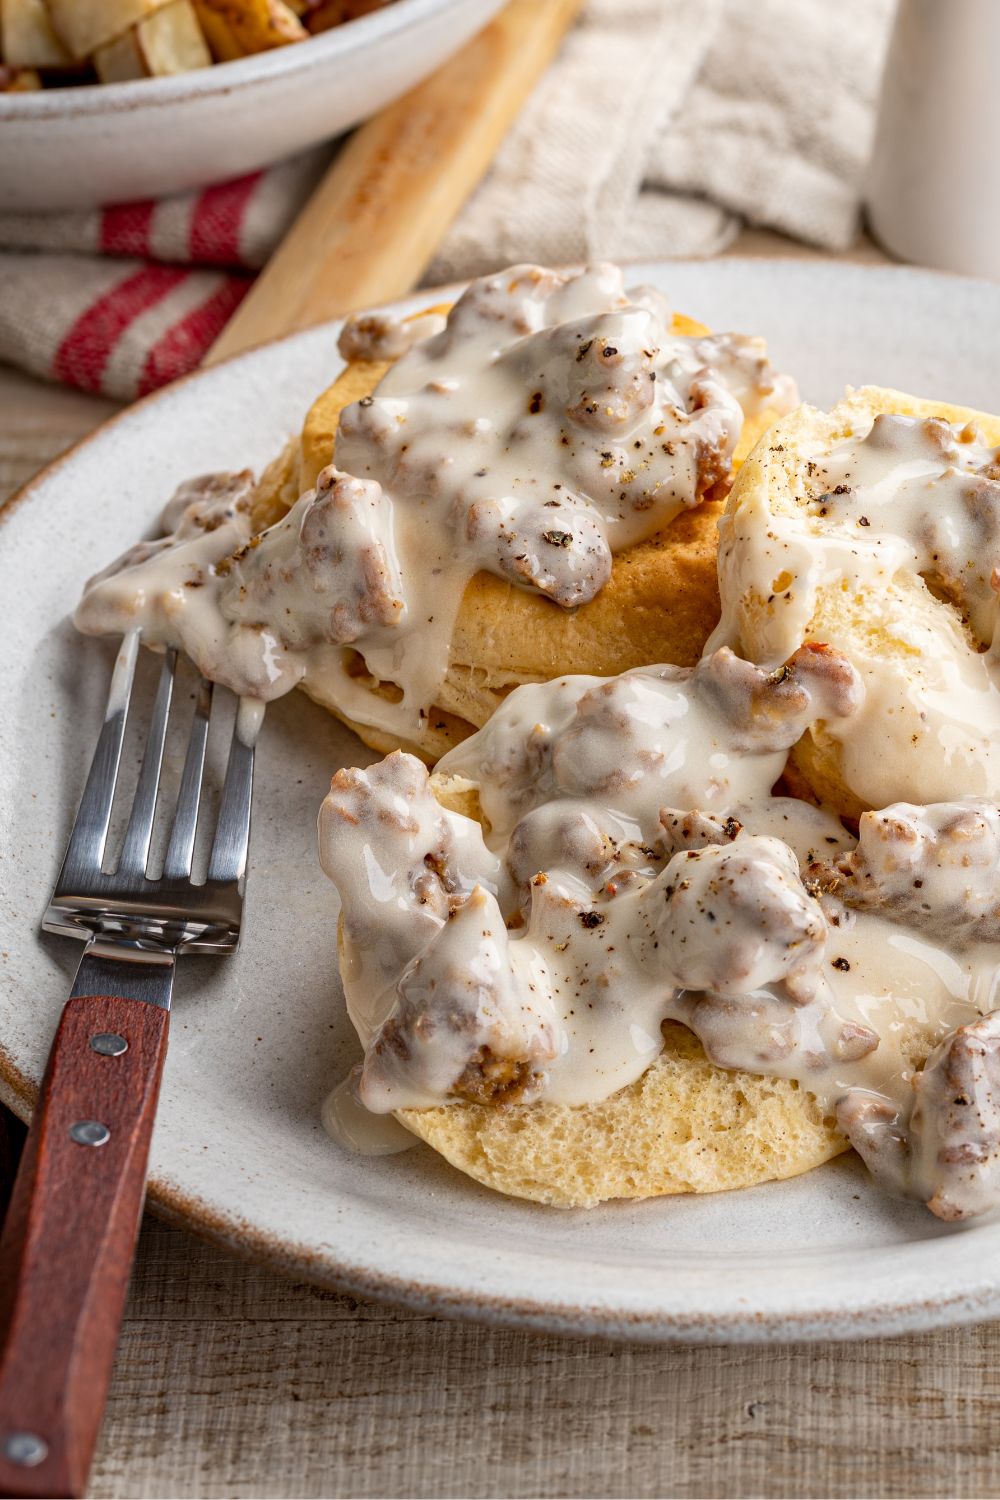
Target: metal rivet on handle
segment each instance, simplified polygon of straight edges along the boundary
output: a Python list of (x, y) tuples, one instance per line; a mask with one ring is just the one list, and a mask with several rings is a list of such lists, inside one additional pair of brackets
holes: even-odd
[(4, 1440), (2, 1449), (4, 1457), (11, 1462), (24, 1467), (33, 1467), (42, 1462), (48, 1454), (48, 1444), (40, 1437), (30, 1432), (15, 1432), (7, 1435)]
[(107, 1126), (100, 1122), (91, 1120), (82, 1120), (74, 1123), (70, 1128), (70, 1137), (78, 1144), (95, 1147), (101, 1146), (109, 1141), (111, 1133)]
[(100, 1055), (112, 1057), (119, 1056), (128, 1050), (128, 1040), (117, 1033), (97, 1033), (90, 1038), (90, 1047)]

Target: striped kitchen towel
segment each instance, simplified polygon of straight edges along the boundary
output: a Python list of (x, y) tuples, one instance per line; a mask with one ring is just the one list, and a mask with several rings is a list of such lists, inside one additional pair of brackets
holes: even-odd
[(329, 146), (243, 178), (171, 199), (92, 211), (39, 215), (0, 215), (0, 359), (46, 378), (126, 401), (141, 396), (196, 367), (214, 342), (316, 182), (330, 156)]
[[(427, 284), (462, 279), (520, 259), (560, 264), (598, 258), (646, 259), (718, 253), (746, 222), (771, 227), (828, 250), (843, 251), (857, 235), (862, 182), (894, 0), (720, 0), (586, 0), (578, 23), (502, 145), (490, 172), (447, 233), (428, 272)], [(48, 377), (125, 399), (151, 390), (199, 363), (322, 170), (322, 153), (187, 198), (90, 214), (14, 219), (0, 215), (0, 356)]]

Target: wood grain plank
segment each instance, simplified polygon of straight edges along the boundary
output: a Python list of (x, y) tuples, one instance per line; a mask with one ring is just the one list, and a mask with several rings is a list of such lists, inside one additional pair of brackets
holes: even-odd
[(164, 1225), (148, 1223), (92, 1487), (96, 1496), (176, 1494), (214, 1496), (552, 1496), (980, 1496), (1000, 1493), (995, 1427), (1000, 1387), (1000, 1327), (982, 1326), (922, 1337), (769, 1348), (646, 1348), (576, 1341), (443, 1322), (294, 1284), (237, 1261)]
[(0, 504), (50, 460), (83, 437), (119, 408), (111, 401), (43, 383), (27, 375), (0, 367)]

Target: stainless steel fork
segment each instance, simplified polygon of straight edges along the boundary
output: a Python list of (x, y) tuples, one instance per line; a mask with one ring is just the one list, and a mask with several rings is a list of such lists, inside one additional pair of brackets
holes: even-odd
[(260, 706), (243, 701), (237, 714), (205, 882), (194, 884), (192, 872), (213, 691), (206, 679), (200, 684), (163, 870), (157, 879), (147, 876), (176, 664), (173, 651), (164, 660), (125, 836), (113, 873), (105, 873), (106, 854), (139, 644), (138, 631), (124, 638), (115, 664), (106, 714), (65, 858), (42, 924), (46, 930), (83, 939), (87, 944), (51, 1050), (0, 1243), (0, 1493), (17, 1496), (77, 1496), (83, 1493), (105, 1402), (144, 1197), (148, 1153), (166, 1046), (176, 956), (188, 952), (232, 953), (239, 942), (250, 828), (254, 748)]

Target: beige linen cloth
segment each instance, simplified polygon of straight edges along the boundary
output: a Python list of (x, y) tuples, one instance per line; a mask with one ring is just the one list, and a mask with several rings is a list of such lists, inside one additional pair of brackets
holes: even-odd
[[(463, 278), (520, 260), (562, 263), (598, 258), (654, 258), (713, 254), (729, 244), (743, 221), (774, 228), (830, 250), (843, 250), (857, 233), (862, 180), (873, 129), (874, 106), (894, 0), (591, 0), (503, 145), (495, 164), (447, 236), (426, 278), (426, 284)], [(197, 366), (251, 284), (251, 273), (280, 239), (327, 158), (322, 150), (246, 178), (156, 204), (131, 204), (92, 213), (0, 216), (0, 357), (42, 376), (128, 400)]]
[(428, 280), (454, 279), (522, 258), (559, 263), (584, 259), (708, 255), (725, 248), (745, 221), (775, 229), (835, 252), (848, 247), (858, 232), (860, 194), (874, 126), (874, 110), (895, 0), (590, 0), (560, 57), (536, 91), (487, 178), (447, 237)]

